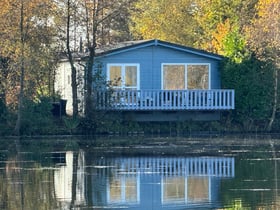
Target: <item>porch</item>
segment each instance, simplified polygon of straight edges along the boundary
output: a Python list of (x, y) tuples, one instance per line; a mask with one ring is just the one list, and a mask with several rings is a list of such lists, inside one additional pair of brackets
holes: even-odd
[(198, 110), (202, 111), (229, 110), (234, 109), (235, 104), (234, 97), (234, 90), (216, 89), (210, 90), (125, 90), (103, 91), (99, 91), (95, 93), (95, 105), (96, 109), (101, 110), (108, 110), (131, 111), (183, 111)]

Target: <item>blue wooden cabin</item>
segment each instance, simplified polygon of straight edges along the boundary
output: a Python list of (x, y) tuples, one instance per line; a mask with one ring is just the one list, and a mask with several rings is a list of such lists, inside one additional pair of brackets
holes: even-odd
[(176, 44), (154, 39), (156, 40), (147, 40), (126, 42), (104, 49), (98, 49), (96, 53), (95, 63), (102, 67), (102, 71), (108, 81), (110, 81), (113, 91), (109, 94), (107, 90), (98, 90), (95, 94), (95, 100), (96, 108), (100, 110), (109, 110), (113, 112), (122, 112), (125, 119), (144, 121), (212, 120), (219, 119), (221, 111), (234, 109), (234, 90), (229, 90), (221, 89), (221, 82), (219, 64), (223, 57), (212, 53)]

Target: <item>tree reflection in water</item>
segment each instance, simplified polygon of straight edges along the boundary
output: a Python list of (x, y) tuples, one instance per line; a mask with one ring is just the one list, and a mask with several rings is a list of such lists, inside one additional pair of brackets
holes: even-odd
[(279, 209), (278, 183), (279, 175), (279, 146), (272, 141), (272, 144), (246, 150), (240, 146), (226, 152), (221, 152), (219, 156), (201, 154), (197, 153), (197, 158), (192, 155), (172, 156), (127, 156), (124, 152), (120, 155), (113, 155), (107, 151), (99, 151), (99, 153), (81, 148), (75, 150), (53, 149), (46, 150), (42, 148), (36, 150), (32, 147), (18, 147), (16, 152), (0, 148), (0, 208), (9, 210), (20, 209), (30, 210), (37, 209), (76, 209), (89, 208), (93, 209), (106, 208), (151, 209), (184, 209), (188, 208), (229, 209), (239, 206), (245, 209), (264, 208)]

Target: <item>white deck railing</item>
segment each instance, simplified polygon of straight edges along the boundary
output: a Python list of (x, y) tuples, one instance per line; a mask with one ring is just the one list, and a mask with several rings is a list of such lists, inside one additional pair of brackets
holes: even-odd
[(235, 167), (234, 163), (235, 161), (233, 157), (185, 157), (172, 158), (166, 157), (137, 157), (135, 158), (124, 158), (102, 159), (98, 160), (98, 163), (95, 163), (97, 168), (103, 167), (103, 169), (115, 170), (119, 173), (128, 174), (132, 174), (141, 173), (149, 175), (150, 174), (155, 173), (163, 175), (176, 176), (180, 175), (191, 176), (205, 176), (228, 177), (235, 177)]
[(227, 110), (235, 108), (234, 94), (234, 90), (215, 89), (211, 90), (123, 90), (113, 91), (111, 94), (107, 91), (100, 91), (95, 94), (95, 104), (97, 109), (106, 110)]

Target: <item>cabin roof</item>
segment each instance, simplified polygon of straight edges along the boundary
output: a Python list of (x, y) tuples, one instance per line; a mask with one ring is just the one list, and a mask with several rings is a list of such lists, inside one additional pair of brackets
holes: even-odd
[(197, 55), (217, 60), (222, 60), (223, 56), (205, 51), (186, 46), (173, 43), (165, 41), (163, 41), (155, 39), (151, 39), (149, 40), (141, 40), (133, 41), (121, 42), (116, 44), (105, 46), (99, 47), (101, 48), (96, 49), (96, 53), (97, 57), (105, 57), (118, 54), (120, 53), (127, 52), (133, 50), (151, 46), (160, 46), (180, 51)]
[[(178, 44), (160, 40), (154, 39), (150, 39), (148, 40), (144, 40), (128, 41), (116, 43), (115, 44), (105, 45), (99, 47), (95, 49), (96, 57), (105, 57), (131, 51), (134, 50), (152, 46), (160, 46), (165, 47), (171, 49), (177, 50), (182, 52), (189, 53), (200, 56), (216, 60), (222, 60), (223, 56), (203, 50), (198, 49)], [(88, 58), (89, 54), (88, 50), (87, 52), (74, 52), (72, 57), (76, 60), (83, 60), (87, 58)], [(66, 54), (61, 54), (60, 57), (61, 57), (61, 61), (68, 61)]]

